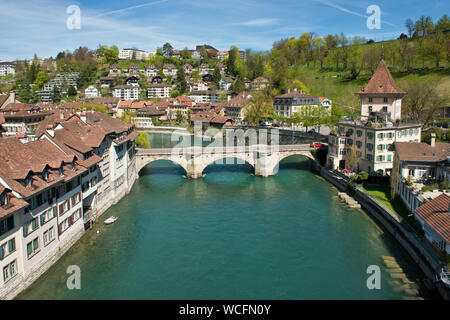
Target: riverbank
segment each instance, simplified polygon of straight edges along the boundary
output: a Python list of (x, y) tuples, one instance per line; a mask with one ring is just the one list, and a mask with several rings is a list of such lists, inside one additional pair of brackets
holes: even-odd
[[(362, 191), (357, 189), (353, 197), (361, 206), (365, 212), (369, 214), (392, 235), (411, 257), (427, 277), (425, 285), (429, 286), (433, 285), (443, 299), (450, 300), (450, 290), (442, 281), (436, 282), (436, 275), (440, 274), (440, 265), (430, 254), (423, 244), (416, 237), (410, 226), (396, 216), (394, 216), (385, 208), (370, 196)], [(314, 162), (314, 171), (324, 178), (330, 183), (336, 187), (341, 191), (347, 192), (347, 182), (344, 177), (335, 174)]]

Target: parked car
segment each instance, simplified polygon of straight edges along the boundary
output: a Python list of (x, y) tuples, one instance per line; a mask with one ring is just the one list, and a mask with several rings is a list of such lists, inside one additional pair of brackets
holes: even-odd
[(320, 148), (325, 146), (324, 145), (323, 143), (316, 142), (312, 142), (310, 145), (310, 147), (316, 148)]

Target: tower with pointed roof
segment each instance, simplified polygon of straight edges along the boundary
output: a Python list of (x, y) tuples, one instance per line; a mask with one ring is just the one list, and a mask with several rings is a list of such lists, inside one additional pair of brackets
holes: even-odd
[(367, 85), (357, 93), (361, 99), (361, 116), (366, 119), (373, 112), (378, 112), (384, 114), (392, 121), (396, 121), (397, 119), (401, 119), (401, 99), (407, 93), (397, 86), (384, 60), (382, 59)]

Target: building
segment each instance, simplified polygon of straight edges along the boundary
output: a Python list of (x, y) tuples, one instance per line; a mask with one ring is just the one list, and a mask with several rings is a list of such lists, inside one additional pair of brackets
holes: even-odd
[(199, 74), (202, 76), (208, 74), (210, 69), (208, 64), (204, 63), (202, 63), (199, 67)]
[(172, 86), (171, 85), (163, 84), (153, 84), (149, 86), (147, 93), (148, 98), (169, 98), (172, 90)]
[(41, 121), (46, 117), (52, 114), (52, 111), (41, 110), (41, 107), (36, 105), (32, 105), (21, 103), (10, 103), (4, 108), (0, 110), (0, 112), (3, 116), (5, 122), (2, 125), (4, 131), (2, 136), (16, 136), (17, 134), (21, 134), (29, 137), (29, 140), (33, 140), (34, 138), (35, 131)]
[(230, 126), (233, 124), (233, 120), (229, 117), (225, 116), (221, 116), (212, 111), (207, 111), (203, 112), (199, 112), (191, 116), (191, 122), (194, 126), (197, 123), (201, 123), (203, 128), (211, 127), (209, 126), (214, 127), (221, 128), (225, 126)]
[(139, 86), (129, 85), (117, 85), (119, 86), (115, 86), (112, 90), (113, 97), (122, 99), (123, 100), (138, 100), (140, 96), (140, 91)]
[(133, 125), (128, 125), (97, 112), (89, 112), (83, 115), (70, 115), (66, 117), (59, 112), (43, 120), (38, 129), (40, 133), (38, 140), (24, 144), (19, 139), (12, 137), (0, 139), (0, 267), (2, 271), (0, 278), (0, 299), (11, 299), (39, 277), (81, 237), (91, 222), (130, 190), (136, 178), (134, 140), (137, 136)]
[(219, 82), (219, 86), (221, 90), (225, 90), (226, 91), (230, 90), (231, 85), (233, 84), (235, 79), (232, 77), (223, 77)]
[(304, 94), (299, 92), (295, 89), (292, 91), (288, 90), (288, 92), (282, 95), (275, 96), (274, 101), (274, 112), (279, 115), (289, 118), (292, 114), (297, 112), (301, 113), (303, 108), (309, 107), (312, 108), (317, 108), (319, 104), (319, 99), (316, 95)]
[(443, 260), (446, 261), (448, 256), (450, 253), (450, 196), (444, 193), (432, 200), (427, 202), (414, 210), (414, 216), (421, 225), (424, 232), (425, 237), (435, 250), (443, 254), (444, 258)]
[(135, 75), (139, 73), (139, 66), (135, 64), (131, 64), (131, 66), (130, 64), (127, 71), (129, 75)]
[(0, 94), (0, 110), (4, 108), (11, 103), (20, 103), (20, 101), (16, 99), (15, 91), (11, 91), (8, 93), (4, 94)]
[(224, 107), (224, 111), (225, 115), (233, 120), (233, 122), (239, 123), (243, 121), (245, 119), (246, 115), (245, 105), (248, 100), (251, 96), (249, 93), (245, 92), (239, 94), (226, 103)]
[(193, 85), (193, 91), (205, 91), (209, 89), (208, 83), (202, 80), (197, 80)]
[(191, 74), (193, 70), (193, 69), (192, 65), (188, 64), (184, 64), (183, 67), (184, 72), (187, 74)]
[(205, 103), (210, 102), (212, 103), (221, 102), (222, 98), (224, 100), (228, 99), (224, 96), (226, 96), (226, 92), (225, 91), (217, 90), (207, 90), (203, 91), (192, 91), (188, 97), (197, 103)]
[(332, 104), (332, 100), (329, 99), (325, 97), (319, 97), (319, 100), (320, 106), (324, 108), (329, 112), (331, 111)]
[(4, 76), (15, 75), (15, 63), (11, 62), (0, 62), (0, 76)]
[(109, 77), (100, 77), (99, 81), (100, 83), (101, 88), (110, 88), (112, 84), (113, 86), (114, 80), (114, 79)]
[(225, 65), (221, 62), (218, 62), (215, 67), (215, 68), (219, 69), (219, 70), (222, 76), (223, 74), (224, 76), (226, 69)]
[(400, 181), (397, 186), (397, 192), (400, 197), (408, 208), (412, 211), (427, 201), (436, 197), (445, 191), (423, 189), (425, 185), (439, 184), (442, 182), (450, 182), (450, 143), (436, 143), (433, 135), (430, 144), (414, 142), (398, 142), (394, 143), (394, 152), (398, 160)]
[(145, 75), (148, 77), (154, 77), (158, 75), (158, 69), (152, 64), (150, 64), (145, 67)]
[(139, 86), (139, 78), (135, 76), (132, 76), (128, 77), (125, 81), (125, 85), (138, 86)]
[(166, 76), (170, 76), (175, 77), (177, 74), (177, 69), (175, 65), (171, 64), (164, 64), (163, 69), (163, 74)]
[(109, 71), (109, 76), (112, 77), (118, 76), (121, 75), (122, 71), (121, 67), (116, 63), (115, 63), (111, 65)]
[[(370, 174), (375, 173), (386, 175), (390, 175), (393, 166), (394, 152), (393, 145), (397, 142), (420, 142), (421, 136), (421, 123), (396, 122), (401, 114), (401, 98), (405, 93), (396, 86), (383, 60), (381, 60), (379, 65), (367, 86), (357, 94), (361, 96), (361, 118), (354, 120), (346, 119), (337, 123), (337, 131), (329, 134), (327, 164), (331, 169), (351, 169), (357, 171), (365, 171)], [(380, 105), (368, 108), (367, 104), (370, 97), (372, 102), (380, 100), (381, 89), (391, 104), (385, 108)]]
[(401, 119), (401, 101), (406, 92), (401, 89), (396, 85), (392, 76), (383, 59), (381, 60), (371, 79), (365, 87), (357, 93), (361, 99), (361, 116), (367, 119), (371, 112), (381, 112), (386, 114), (392, 121), (396, 121), (397, 119)]
[(216, 56), (217, 58), (218, 59), (223, 61), (224, 59), (229, 57), (229, 51), (218, 51)]
[(252, 90), (257, 91), (262, 91), (266, 89), (269, 85), (269, 80), (264, 77), (260, 76), (259, 76), (252, 81)]
[(89, 86), (89, 87), (85, 89), (84, 93), (86, 98), (94, 98), (98, 97), (98, 89), (92, 85)]
[(151, 54), (148, 52), (142, 50), (130, 48), (126, 48), (119, 51), (119, 59), (122, 60), (144, 60), (149, 58)]

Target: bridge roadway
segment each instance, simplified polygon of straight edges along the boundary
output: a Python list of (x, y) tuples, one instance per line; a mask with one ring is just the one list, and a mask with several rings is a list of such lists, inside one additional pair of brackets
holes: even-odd
[(208, 146), (204, 147), (198, 146), (146, 149), (137, 148), (136, 160), (136, 164), (138, 172), (149, 163), (159, 160), (169, 160), (183, 167), (188, 177), (194, 179), (201, 178), (203, 174), (203, 170), (209, 165), (225, 158), (236, 158), (242, 163), (248, 162), (254, 169), (255, 175), (266, 177), (276, 174), (278, 170), (278, 165), (281, 160), (292, 155), (301, 155), (313, 160), (314, 159), (311, 153), (312, 149), (309, 144), (289, 145), (274, 145), (276, 146), (258, 144), (250, 146)]

